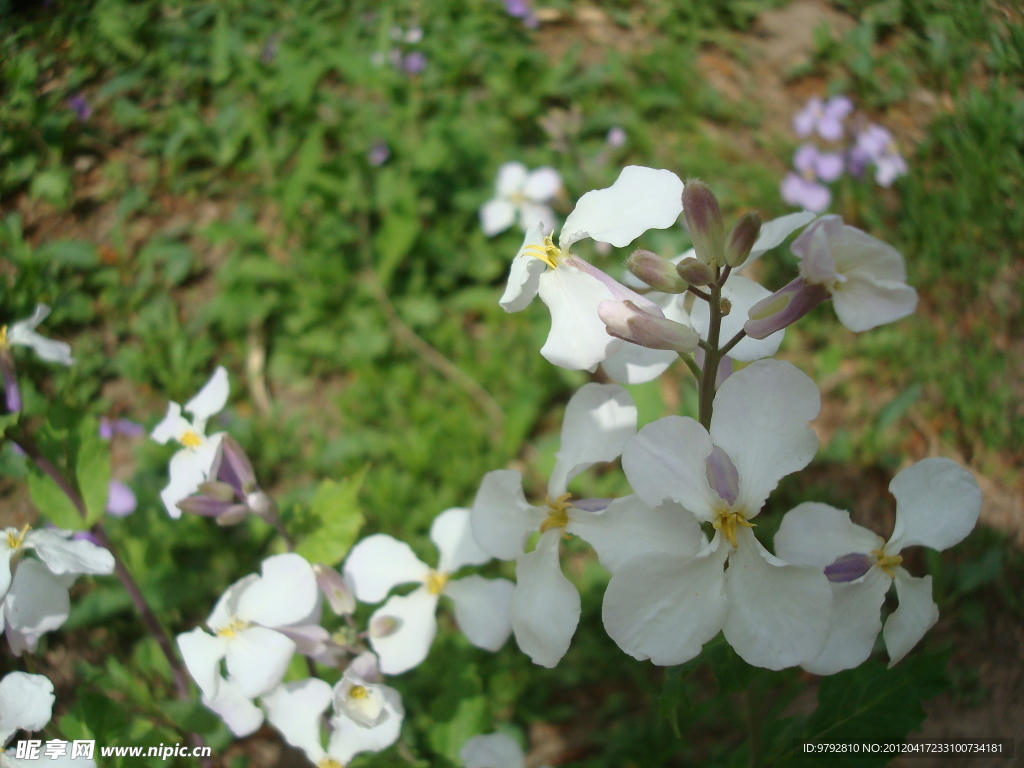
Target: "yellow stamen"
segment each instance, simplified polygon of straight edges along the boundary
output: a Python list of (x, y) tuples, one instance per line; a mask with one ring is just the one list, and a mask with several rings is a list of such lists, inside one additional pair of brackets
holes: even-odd
[(179, 441), (182, 445), (188, 448), (197, 448), (202, 444), (203, 438), (192, 429), (187, 430), (180, 436)]
[(349, 691), (349, 696), (350, 698), (359, 700), (367, 698), (369, 694), (368, 690), (365, 686), (357, 685), (353, 685)]
[(557, 259), (561, 254), (561, 250), (553, 243), (553, 231), (552, 235), (546, 236), (543, 245), (528, 245), (523, 248), (521, 252), (539, 259), (553, 269), (557, 267)]
[(229, 624), (216, 631), (217, 636), (229, 638), (233, 638), (240, 632), (252, 625), (251, 624), (236, 618), (232, 620)]
[(343, 764), (334, 759), (330, 757), (326, 757), (317, 763), (316, 768), (346, 768)]
[(27, 532), (32, 529), (26, 523), (18, 533), (7, 532), (7, 545), (12, 550), (17, 550), (22, 546)]
[(901, 555), (896, 555), (886, 556), (883, 549), (872, 550), (871, 554), (877, 558), (877, 564), (880, 569), (893, 579), (895, 578), (895, 568), (901, 565), (903, 559)]
[(573, 506), (569, 500), (571, 497), (571, 493), (565, 493), (553, 500), (547, 499), (546, 504), (548, 508), (548, 514), (544, 521), (540, 524), (540, 532), (543, 533), (553, 528), (563, 528), (563, 537), (568, 538), (568, 536), (564, 533), (564, 529), (568, 522), (568, 514), (567, 510)]
[(8, 329), (6, 325), (2, 325), (0, 328), (0, 348), (7, 348), (9, 345), (7, 338), (7, 331)]
[(724, 510), (718, 510), (716, 518), (712, 525), (716, 530), (720, 530), (728, 541), (734, 548), (738, 548), (736, 536), (738, 526), (749, 528), (755, 527), (755, 524), (749, 522), (738, 512), (732, 512)]
[(448, 579), (448, 574), (431, 569), (425, 579), (425, 583), (430, 594), (435, 595), (440, 595), (444, 588)]

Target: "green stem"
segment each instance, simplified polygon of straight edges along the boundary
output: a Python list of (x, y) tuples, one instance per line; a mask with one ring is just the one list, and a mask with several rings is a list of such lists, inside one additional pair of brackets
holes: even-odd
[(731, 339), (719, 350), (720, 358), (726, 356), (746, 335), (745, 331), (741, 329), (735, 336)]
[(680, 353), (680, 357), (688, 367), (698, 383), (700, 382), (702, 373), (700, 368), (696, 363), (692, 356), (693, 355)]
[(749, 768), (762, 768), (762, 751), (761, 734), (758, 725), (758, 709), (752, 687), (748, 687), (742, 694), (748, 732), (749, 750)]

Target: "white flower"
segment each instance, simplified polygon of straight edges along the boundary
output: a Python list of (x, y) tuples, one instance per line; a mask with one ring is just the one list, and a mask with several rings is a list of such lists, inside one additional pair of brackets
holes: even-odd
[(526, 232), (537, 226), (548, 232), (555, 224), (555, 214), (547, 203), (556, 196), (562, 185), (561, 179), (557, 171), (549, 167), (542, 167), (529, 172), (521, 162), (508, 162), (499, 167), (495, 197), (483, 205), (480, 210), (480, 219), (483, 232), (489, 237), (506, 230), (518, 220), (519, 226)]
[[(612, 572), (635, 554), (658, 551), (695, 553), (700, 543), (700, 531), (693, 517), (671, 504), (652, 509), (635, 496), (612, 500), (594, 499), (573, 502), (566, 488), (573, 478), (596, 463), (616, 460), (627, 440), (635, 433), (637, 410), (627, 392), (619, 386), (590, 383), (581, 388), (568, 403), (562, 429), (561, 445), (549, 483), (547, 500), (544, 506), (530, 506), (523, 495), (521, 474), (513, 470), (496, 470), (485, 475), (473, 505), (471, 516), (474, 536), (484, 549), (500, 559), (517, 559), (517, 583), (512, 601), (512, 625), (518, 645), (537, 664), (553, 668), (567, 651), (580, 617), (580, 597), (575, 587), (562, 574), (559, 558), (559, 541), (568, 534), (578, 535), (595, 548), (602, 564)], [(534, 550), (524, 554), (528, 537), (535, 531), (542, 532)]]
[(551, 311), (552, 329), (540, 353), (553, 364), (572, 370), (591, 370), (622, 344), (621, 340), (609, 336), (597, 312), (597, 306), (604, 300), (630, 300), (653, 314), (661, 314), (660, 309), (568, 251), (574, 243), (586, 237), (621, 248), (652, 228), (667, 228), (675, 223), (682, 209), (682, 182), (670, 171), (629, 165), (610, 188), (588, 192), (581, 198), (563, 226), (557, 247), (539, 226), (529, 231), (511, 267), (508, 284), (500, 304), (507, 312), (521, 312), (538, 294)]
[(50, 308), (44, 304), (37, 304), (34, 313), (30, 318), (16, 322), (8, 328), (4, 326), (0, 327), (0, 347), (12, 346), (17, 345), (31, 347), (42, 360), (70, 366), (74, 362), (70, 347), (67, 343), (50, 340), (38, 334), (35, 330), (50, 313)]
[[(262, 721), (262, 713), (250, 701), (280, 684), (297, 644), (282, 630), (315, 621), (319, 608), (317, 581), (311, 566), (298, 554), (286, 553), (266, 558), (261, 565), (261, 575), (251, 574), (232, 585), (219, 600), (207, 621), (212, 635), (198, 628), (178, 636), (177, 641), (186, 665), (202, 692), (204, 704), (222, 716), (236, 735), (245, 735), (256, 729)], [(224, 679), (219, 668), (224, 659), (228, 675)]]
[(830, 608), (830, 589), (822, 571), (811, 566), (791, 566), (767, 553), (750, 530), (769, 493), (782, 477), (807, 465), (816, 451), (817, 439), (807, 423), (817, 415), (820, 404), (817, 388), (809, 378), (789, 363), (763, 359), (727, 378), (718, 390), (710, 431), (691, 419), (671, 415), (645, 426), (624, 448), (622, 466), (635, 492), (651, 506), (672, 499), (716, 530), (713, 540), (694, 555), (652, 553), (630, 559), (615, 572), (604, 598), (603, 621), (610, 636), (627, 654), (662, 665), (680, 664), (699, 654), (701, 647), (721, 630), (736, 652), (750, 664), (779, 670), (814, 657), (825, 642)]
[(501, 733), (474, 736), (468, 740), (460, 751), (459, 756), (463, 763), (464, 768), (525, 768), (526, 763), (524, 753), (518, 742), (510, 736)]
[[(55, 529), (31, 529), (26, 526), (20, 530), (11, 527), (0, 533), (0, 629), (5, 630), (12, 651), (19, 656), (23, 650), (35, 651), (41, 635), (60, 627), (68, 617), (70, 606), (68, 589), (78, 574), (108, 574), (114, 571), (114, 558), (108, 550), (89, 541), (72, 539), (72, 532)], [(28, 551), (34, 551), (40, 560), (22, 559)]]
[(216, 457), (218, 444), (225, 433), (218, 433), (208, 437), (204, 433), (208, 419), (221, 411), (226, 404), (229, 393), (228, 373), (222, 366), (218, 366), (210, 380), (183, 408), (194, 416), (191, 422), (182, 415), (182, 408), (178, 403), (170, 402), (164, 419), (152, 430), (151, 438), (162, 445), (173, 439), (183, 446), (172, 458), (169, 467), (169, 483), (160, 494), (169, 514), (174, 518), (179, 518), (183, 512), (176, 506), (179, 501), (193, 494), (207, 478)]
[[(821, 503), (803, 503), (785, 515), (774, 541), (779, 555), (790, 562), (812, 565), (824, 569), (833, 590), (833, 614), (826, 645), (818, 655), (803, 664), (806, 670), (819, 674), (830, 674), (859, 665), (869, 657), (880, 629), (890, 657), (890, 668), (906, 655), (938, 619), (938, 609), (932, 599), (932, 577), (914, 578), (901, 566), (901, 551), (909, 546), (925, 546), (938, 550), (949, 548), (967, 536), (978, 520), (982, 495), (971, 473), (947, 458), (927, 458), (897, 473), (889, 487), (898, 504), (893, 535), (887, 543), (872, 531), (851, 522), (849, 513)], [(895, 583), (900, 607), (888, 617), (883, 631), (880, 610), (889, 589)]]
[(800, 260), (800, 275), (806, 285), (821, 285), (832, 297), (836, 313), (842, 324), (852, 331), (859, 332), (905, 317), (916, 309), (917, 292), (906, 283), (906, 272), (902, 255), (896, 249), (858, 229), (843, 224), (841, 216), (822, 216), (804, 231), (790, 247)]
[[(50, 721), (55, 700), (53, 683), (43, 675), (20, 672), (10, 672), (0, 682), (0, 768), (33, 768), (42, 762), (39, 758), (31, 759), (18, 759), (12, 750), (7, 745), (19, 730), (33, 732), (42, 730)], [(95, 767), (95, 761), (90, 758), (73, 758), (67, 755), (54, 759), (47, 759), (45, 764), (60, 767), (72, 763), (79, 768)]]
[[(404, 716), (400, 695), (394, 689), (387, 686), (379, 686), (383, 699), (383, 715), (375, 726), (367, 727), (354, 720), (338, 707), (339, 689), (344, 682), (344, 678), (333, 690), (327, 682), (313, 678), (308, 678), (282, 685), (262, 698), (269, 722), (275, 726), (289, 744), (302, 750), (317, 768), (342, 768), (355, 755), (362, 752), (378, 752), (393, 744), (398, 738)], [(320, 737), (321, 717), (334, 700), (336, 714), (330, 718), (331, 733), (325, 750)]]
[(452, 508), (438, 515), (431, 526), (430, 537), (441, 554), (436, 571), (419, 560), (408, 545), (384, 534), (373, 535), (359, 542), (349, 554), (344, 567), (345, 577), (359, 600), (373, 603), (384, 599), (392, 588), (402, 583), (417, 582), (421, 585), (407, 595), (390, 597), (371, 617), (370, 643), (380, 659), (380, 669), (386, 674), (398, 674), (416, 666), (426, 658), (437, 630), (436, 611), (441, 594), (452, 599), (458, 624), (472, 644), (494, 652), (504, 644), (510, 632), (509, 609), (513, 585), (506, 579), (490, 580), (474, 575), (455, 580), (450, 576), (464, 565), (485, 565), (492, 557), (478, 546), (470, 531), (468, 509)]

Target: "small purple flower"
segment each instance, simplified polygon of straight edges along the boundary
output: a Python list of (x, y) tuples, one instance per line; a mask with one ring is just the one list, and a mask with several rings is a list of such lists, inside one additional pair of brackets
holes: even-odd
[(137, 506), (137, 501), (134, 493), (128, 486), (121, 482), (116, 480), (111, 480), (109, 484), (109, 490), (106, 511), (109, 515), (120, 518), (126, 517), (134, 512)]
[(876, 124), (870, 124), (857, 135), (855, 144), (850, 151), (849, 161), (852, 173), (861, 176), (869, 164), (874, 164), (876, 169), (875, 177), (878, 184), (885, 187), (890, 186), (895, 179), (906, 174), (908, 169), (905, 161), (897, 150), (894, 138), (888, 130)]
[(810, 180), (799, 174), (790, 171), (783, 180), (780, 186), (780, 192), (783, 199), (788, 204), (802, 207), (807, 210), (817, 213), (825, 211), (831, 203), (831, 193), (828, 188), (812, 179)]
[(852, 101), (846, 96), (834, 96), (824, 103), (819, 97), (812, 97), (801, 111), (794, 116), (793, 123), (794, 130), (799, 137), (806, 137), (815, 131), (823, 138), (829, 141), (839, 140), (843, 134), (843, 120), (852, 112), (854, 107)]
[(618, 126), (610, 128), (606, 138), (606, 143), (611, 147), (618, 148), (624, 145), (627, 139), (627, 135), (624, 129)]
[(78, 120), (83, 123), (87, 121), (93, 113), (93, 109), (82, 93), (77, 93), (68, 99), (67, 103), (69, 108), (75, 113)]
[(416, 75), (421, 73), (426, 69), (427, 63), (427, 58), (421, 51), (413, 51), (404, 56), (401, 67), (404, 72), (409, 75)]
[(390, 157), (390, 150), (386, 143), (382, 141), (376, 141), (370, 148), (367, 153), (368, 162), (374, 167), (378, 167), (384, 164)]
[(831, 191), (818, 181), (833, 182), (842, 175), (844, 166), (842, 154), (821, 152), (812, 144), (803, 144), (797, 150), (794, 157), (794, 165), (797, 172), (787, 174), (780, 187), (781, 196), (789, 204), (801, 206), (815, 213), (819, 213), (827, 209), (831, 202)]
[(539, 21), (534, 13), (530, 0), (505, 0), (505, 4), (506, 12), (512, 17), (521, 19), (525, 27), (532, 28), (539, 26)]
[(110, 440), (114, 435), (121, 435), (129, 437), (138, 437), (145, 436), (146, 431), (144, 426), (125, 418), (114, 419), (110, 419), (106, 417), (101, 417), (99, 425), (99, 433), (100, 437), (106, 440)]

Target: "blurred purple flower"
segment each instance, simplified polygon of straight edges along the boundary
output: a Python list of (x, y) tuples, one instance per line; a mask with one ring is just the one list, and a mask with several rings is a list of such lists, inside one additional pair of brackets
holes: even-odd
[(861, 177), (869, 164), (874, 164), (876, 169), (875, 178), (877, 183), (885, 187), (890, 186), (895, 179), (906, 174), (908, 170), (906, 162), (897, 150), (894, 138), (888, 130), (876, 124), (870, 124), (856, 136), (856, 141), (849, 154), (849, 162), (851, 173)]
[(106, 440), (110, 440), (113, 436), (118, 434), (129, 437), (140, 437), (145, 435), (146, 431), (144, 426), (128, 419), (121, 418), (117, 419), (110, 419), (106, 417), (101, 417), (99, 425), (99, 433), (100, 437)]
[(390, 157), (390, 148), (382, 141), (376, 141), (370, 148), (367, 153), (368, 162), (373, 166), (378, 167), (384, 164)]
[(539, 25), (539, 21), (534, 12), (530, 0), (505, 0), (505, 4), (506, 12), (512, 17), (521, 19), (527, 28), (535, 28)]
[(422, 73), (425, 69), (427, 65), (427, 58), (421, 51), (414, 51), (405, 55), (402, 61), (401, 67), (404, 72), (409, 75), (414, 75)]
[(842, 96), (834, 96), (824, 103), (819, 97), (812, 97), (801, 111), (794, 116), (793, 123), (794, 130), (799, 137), (807, 137), (815, 131), (823, 138), (830, 141), (839, 140), (843, 134), (843, 120), (853, 111), (854, 105), (848, 97)]
[(826, 182), (833, 182), (842, 175), (844, 167), (843, 158), (840, 153), (826, 152), (819, 151), (813, 144), (803, 144), (797, 150), (794, 157), (794, 167), (806, 177), (820, 179)]
[(70, 109), (75, 113), (78, 120), (83, 123), (87, 121), (93, 113), (93, 109), (82, 93), (77, 93), (68, 99), (67, 104)]
[(622, 146), (626, 143), (627, 135), (624, 129), (618, 126), (610, 128), (606, 138), (606, 143), (613, 148), (617, 148)]
[(837, 153), (821, 152), (811, 144), (804, 144), (797, 149), (794, 159), (795, 172), (788, 173), (780, 185), (780, 191), (784, 201), (792, 205), (800, 206), (812, 212), (819, 213), (827, 209), (831, 205), (831, 191), (818, 180), (830, 182), (839, 178), (843, 171), (843, 157)]
[(270, 64), (278, 53), (279, 47), (280, 34), (276, 32), (268, 36), (261, 53), (260, 59), (263, 64)]
[(109, 491), (106, 512), (112, 516), (122, 518), (127, 516), (134, 512), (137, 506), (137, 501), (133, 492), (128, 486), (121, 482), (116, 480), (111, 480), (109, 484)]

